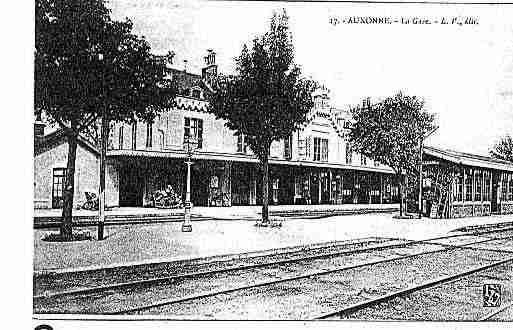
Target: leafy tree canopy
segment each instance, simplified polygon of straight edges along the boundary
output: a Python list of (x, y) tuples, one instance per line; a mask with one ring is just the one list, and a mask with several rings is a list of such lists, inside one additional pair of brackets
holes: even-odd
[(167, 63), (171, 60), (172, 54), (157, 56), (150, 53), (150, 46), (145, 39), (132, 34), (132, 22), (128, 20), (121, 22), (111, 20), (110, 13), (103, 0), (36, 0), (35, 63), (35, 106), (38, 111), (44, 111), (63, 128), (71, 128), (77, 132), (86, 129), (96, 121), (104, 107), (109, 120), (120, 121), (132, 121), (138, 118), (151, 121), (161, 111), (166, 108), (174, 97), (176, 89), (171, 81), (165, 80), (168, 73)]
[(506, 135), (499, 140), (490, 151), (491, 156), (495, 158), (513, 162), (513, 139), (511, 135)]
[(167, 80), (168, 70), (167, 65), (173, 55), (157, 56), (150, 53), (150, 47), (146, 40), (131, 33), (133, 24), (128, 20), (121, 22), (111, 20), (110, 11), (106, 8), (104, 0), (35, 0), (35, 88), (34, 99), (36, 112), (45, 112), (64, 129), (68, 140), (68, 153), (65, 189), (63, 191), (63, 220), (61, 224), (61, 235), (66, 240), (72, 240), (72, 212), (74, 193), (74, 178), (78, 134), (94, 129), (101, 115), (103, 124), (112, 121), (133, 121), (137, 119), (151, 121), (173, 101), (176, 89), (172, 81)]
[(271, 142), (288, 137), (295, 130), (306, 120), (306, 116), (313, 106), (312, 93), (318, 85), (314, 81), (301, 77), (301, 70), (294, 62), (294, 49), (288, 23), (288, 17), (284, 10), (282, 14), (274, 14), (271, 20), (269, 32), (253, 40), (251, 47), (244, 45), (240, 56), (236, 58), (236, 74), (228, 76), (220, 76), (213, 87), (215, 92), (211, 96), (210, 104), (211, 110), (217, 117), (227, 121), (226, 126), (231, 129), (246, 136), (246, 140), (253, 151), (260, 159), (267, 158)]
[(349, 140), (357, 151), (390, 167), (399, 175), (404, 169), (408, 172), (416, 172), (415, 166), (418, 160), (419, 139), (435, 128), (435, 116), (424, 109), (424, 101), (416, 96), (407, 96), (400, 92), (377, 103), (371, 103), (369, 99), (362, 105), (352, 109), (353, 124), (349, 136)]

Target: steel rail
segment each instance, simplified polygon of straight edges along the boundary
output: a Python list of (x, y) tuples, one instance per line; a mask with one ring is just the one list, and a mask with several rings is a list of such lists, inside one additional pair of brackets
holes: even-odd
[[(340, 255), (366, 252), (370, 250), (375, 250), (399, 247), (413, 244), (418, 241), (413, 241), (398, 239), (387, 239), (383, 242), (377, 244), (380, 244), (395, 240), (398, 241), (402, 240), (403, 242), (394, 244), (373, 246), (366, 248), (351, 250), (346, 250), (335, 252), (320, 254), (308, 255), (310, 256), (285, 259), (268, 262), (251, 264), (201, 271), (147, 279), (131, 281), (86, 288), (80, 288), (73, 290), (47, 293), (47, 294), (34, 295), (32, 299), (47, 299), (70, 295), (74, 295), (95, 293), (108, 290), (130, 287), (180, 279), (193, 277), (197, 277), (232, 271), (245, 270), (289, 263), (312, 259), (320, 259)], [(347, 243), (336, 245), (318, 247), (307, 249), (294, 251), (280, 252), (275, 254), (252, 257), (246, 257), (240, 260), (264, 257), (274, 257), (289, 254), (311, 252), (328, 248), (336, 248), (337, 246), (354, 245), (361, 244), (361, 242), (350, 244)], [(234, 259), (227, 261), (233, 261)]]
[(510, 303), (490, 313), (479, 319), (479, 321), (486, 321), (499, 314), (508, 309), (513, 307), (513, 302)]
[[(388, 258), (360, 264), (356, 264), (337, 268), (327, 269), (320, 271), (308, 272), (301, 275), (291, 276), (280, 278), (276, 280), (264, 281), (248, 285), (243, 285), (221, 290), (213, 290), (178, 298), (164, 299), (148, 304), (126, 309), (110, 312), (102, 313), (108, 315), (116, 315), (140, 312), (146, 310), (153, 308), (182, 303), (194, 300), (206, 298), (218, 295), (232, 293), (238, 291), (246, 290), (265, 286), (294, 281), (306, 278), (326, 275), (332, 273), (341, 272), (353, 269), (406, 259), (415, 257), (425, 255), (443, 252), (461, 248), (452, 246), (445, 249), (416, 253), (393, 258)], [(463, 246), (475, 244), (477, 243), (472, 242), (463, 245)], [(507, 260), (513, 260), (513, 258)], [(502, 263), (506, 261), (501, 261)]]
[[(464, 234), (455, 234), (421, 240), (405, 240), (401, 243), (387, 244), (358, 249), (333, 252), (286, 259), (263, 263), (249, 264), (238, 266), (209, 270), (181, 274), (140, 280), (131, 281), (92, 287), (42, 294), (33, 296), (33, 301), (40, 300), (54, 299), (59, 297), (91, 294), (106, 291), (152, 284), (169, 281), (174, 281), (187, 278), (191, 278), (228, 272), (253, 269), (298, 262), (317, 259), (323, 259), (336, 256), (363, 253), (371, 251), (379, 251), (389, 249), (405, 247), (417, 244), (427, 243), (431, 241), (447, 238), (467, 236), (480, 237), (471, 233)], [(496, 230), (488, 231), (485, 233), (501, 232), (513, 230), (513, 227), (504, 229), (504, 228)], [(279, 253), (271, 256), (277, 256), (283, 254), (297, 253), (302, 251), (289, 252)], [(320, 250), (326, 247), (319, 247), (308, 251)], [(482, 242), (473, 242), (470, 244), (476, 244)]]
[[(499, 249), (483, 248), (475, 247), (459, 245), (449, 244), (445, 243), (429, 242), (425, 242), (424, 244), (441, 246), (448, 247), (453, 247), (457, 248), (460, 247), (463, 249), (471, 250), (476, 251), (482, 251), (500, 253), (513, 254), (513, 249), (511, 250), (503, 250)], [(508, 237), (498, 238), (491, 238), (486, 240), (474, 242), (473, 243), (472, 245), (476, 244), (486, 243), (492, 241), (499, 241), (509, 239), (513, 237), (511, 236), (506, 236)]]
[(419, 285), (412, 286), (405, 289), (396, 291), (382, 296), (359, 303), (354, 304), (344, 308), (319, 315), (312, 319), (325, 319), (335, 317), (340, 317), (360, 311), (366, 308), (372, 307), (380, 303), (386, 302), (396, 298), (402, 297), (407, 295), (413, 293), (442, 284), (463, 278), (470, 275), (502, 265), (506, 263), (513, 262), (513, 257), (512, 257), (487, 265), (474, 268), (454, 275), (444, 276), (432, 281), (425, 282)]

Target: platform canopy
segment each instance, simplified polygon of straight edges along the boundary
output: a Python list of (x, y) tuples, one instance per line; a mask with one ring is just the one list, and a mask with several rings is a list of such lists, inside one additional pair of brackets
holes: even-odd
[(489, 157), (454, 151), (437, 148), (428, 146), (424, 146), (424, 154), (447, 161), (452, 163), (469, 166), (478, 167), (489, 169), (508, 171), (513, 172), (513, 163), (506, 161)]

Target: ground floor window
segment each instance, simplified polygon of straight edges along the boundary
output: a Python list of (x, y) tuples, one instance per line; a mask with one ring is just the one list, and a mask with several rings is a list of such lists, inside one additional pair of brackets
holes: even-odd
[(355, 179), (353, 173), (347, 172), (349, 173), (344, 173), (342, 179), (343, 180), (342, 185), (342, 195), (343, 203), (352, 203), (353, 201), (353, 191)]
[(462, 171), (458, 171), (455, 176), (455, 183), (454, 196), (454, 201), (458, 202), (462, 202), (463, 200), (463, 182), (464, 184), (463, 177), (463, 173)]
[(511, 173), (502, 173), (501, 176), (501, 200), (504, 201), (509, 201), (513, 200), (513, 174)]
[(508, 197), (508, 201), (513, 201), (513, 174), (511, 173), (509, 173), (508, 176), (509, 182)]
[(482, 187), (483, 187), (482, 183), (483, 183), (482, 173), (480, 170), (476, 170), (475, 173), (474, 177), (475, 181), (475, 201), (481, 201), (482, 193)]
[(465, 169), (465, 180), (464, 178), (465, 184), (465, 201), (472, 201), (473, 189), (473, 173), (472, 169)]
[(54, 168), (53, 171), (52, 195), (52, 208), (63, 208), (63, 196), (64, 186), (66, 178), (67, 168)]
[(280, 179), (276, 178), (272, 180), (272, 200), (274, 204), (278, 204), (279, 201), (278, 197), (279, 191), (279, 180)]
[(294, 179), (294, 192), (295, 198), (300, 198), (302, 195), (301, 178), (298, 176), (297, 175)]
[(491, 190), (490, 192), (491, 184), (491, 173), (488, 171), (483, 171), (483, 200), (486, 201), (491, 201)]
[(342, 179), (341, 175), (338, 174), (333, 176), (332, 185), (332, 197), (337, 204), (342, 197)]

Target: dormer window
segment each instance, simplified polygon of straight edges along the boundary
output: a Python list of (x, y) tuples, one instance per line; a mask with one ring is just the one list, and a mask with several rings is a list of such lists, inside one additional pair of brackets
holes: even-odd
[(193, 89), (192, 92), (191, 96), (194, 98), (198, 98), (197, 99), (201, 98), (201, 91), (198, 89)]

